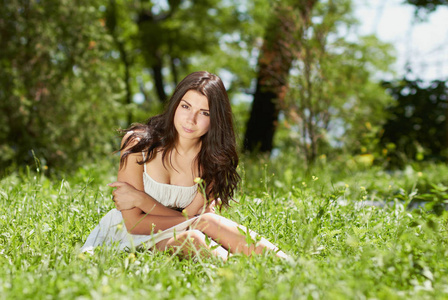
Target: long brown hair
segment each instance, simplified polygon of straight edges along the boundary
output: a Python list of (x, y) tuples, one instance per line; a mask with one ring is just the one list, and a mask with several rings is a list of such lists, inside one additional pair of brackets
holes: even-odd
[(207, 97), (210, 111), (210, 126), (208, 132), (201, 137), (202, 145), (196, 158), (198, 166), (198, 173), (207, 185), (207, 203), (214, 199), (220, 198), (223, 207), (227, 207), (241, 178), (236, 171), (238, 160), (231, 107), (225, 87), (219, 77), (206, 71), (190, 73), (178, 84), (164, 112), (149, 119), (146, 124), (134, 124), (122, 133), (131, 133), (124, 143), (120, 150), (126, 149), (130, 143), (137, 143), (123, 152), (120, 163), (121, 167), (129, 154), (147, 151), (148, 155), (139, 163), (143, 164), (153, 159), (157, 151), (162, 150), (162, 160), (165, 165), (169, 153), (174, 149), (178, 134), (173, 123), (175, 113), (180, 101), (187, 91), (194, 90)]

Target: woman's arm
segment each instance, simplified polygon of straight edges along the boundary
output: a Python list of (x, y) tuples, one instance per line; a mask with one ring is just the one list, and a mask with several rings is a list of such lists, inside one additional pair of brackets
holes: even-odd
[(199, 190), (197, 194), (191, 203), (185, 208), (183, 212), (189, 217), (190, 217), (194, 216), (198, 214), (209, 213), (214, 213), (215, 200), (212, 200), (207, 206), (204, 196)]
[(206, 203), (204, 198), (201, 192), (199, 190), (191, 203), (183, 210), (183, 213), (190, 217), (195, 215), (203, 213), (203, 210), (205, 210)]
[[(119, 169), (117, 178), (120, 183), (114, 183), (110, 186), (115, 186), (118, 188), (113, 192), (116, 203), (124, 205), (124, 203), (133, 208), (122, 211), (123, 218), (128, 231), (133, 234), (149, 234), (154, 231), (163, 230), (185, 221), (185, 217), (180, 213), (164, 206), (148, 195), (144, 192), (143, 177), (143, 165), (137, 164), (142, 158), (142, 154), (135, 153), (128, 156), (123, 166)], [(128, 135), (123, 138), (122, 144), (127, 139)], [(149, 214), (144, 213), (144, 210), (146, 209)], [(133, 203), (135, 201), (139, 203)]]
[(169, 216), (163, 216), (151, 215), (143, 213), (137, 208), (131, 210), (123, 211), (123, 217), (127, 231), (132, 234), (143, 235), (148, 235), (152, 233), (156, 233), (162, 230), (162, 231), (181, 223), (187, 220), (184, 216), (177, 217)]
[(147, 214), (155, 215), (168, 216), (180, 216), (181, 214), (177, 211), (168, 208), (147, 194), (143, 191), (137, 189), (127, 182), (116, 181), (116, 182), (107, 185), (111, 187), (115, 187), (117, 188), (113, 193), (115, 205), (118, 210), (123, 211), (129, 210), (134, 208), (138, 208)]
[(214, 207), (216, 202), (216, 200), (212, 200), (207, 204), (206, 198), (204, 190), (205, 188), (208, 192), (209, 191), (211, 190), (212, 184), (210, 184), (206, 186), (203, 181), (202, 179), (198, 178), (194, 180), (200, 179), (199, 180), (198, 185), (198, 191), (195, 197), (191, 203), (185, 208), (183, 212), (188, 216), (190, 217), (199, 214), (210, 213), (214, 213), (215, 211)]

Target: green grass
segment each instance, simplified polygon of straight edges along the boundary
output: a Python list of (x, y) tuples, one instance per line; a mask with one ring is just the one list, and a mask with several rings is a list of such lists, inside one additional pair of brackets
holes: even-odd
[[(404, 171), (388, 172), (376, 167), (356, 166), (352, 164), (319, 162), (313, 171), (305, 172), (292, 157), (281, 157), (268, 164), (245, 159), (241, 166), (243, 185), (237, 196), (238, 202), (222, 214), (256, 231), (278, 245), (294, 258), (289, 261), (280, 260), (268, 253), (255, 257), (233, 256), (226, 264), (216, 259), (184, 260), (164, 254), (139, 251), (135, 253), (119, 252), (112, 249), (97, 249), (94, 255), (79, 254), (78, 249), (102, 216), (113, 207), (107, 183), (114, 180), (116, 170), (111, 162), (78, 170), (73, 177), (62, 180), (47, 178), (39, 172), (15, 172), (0, 181), (0, 299), (52, 298), (83, 299), (299, 299), (448, 299), (448, 232), (448, 213), (434, 208), (448, 198), (445, 191), (448, 184), (448, 168), (443, 165), (411, 165)], [(409, 210), (405, 208), (414, 199), (422, 199), (429, 202), (425, 209)], [(363, 205), (362, 201), (383, 201), (393, 204), (385, 208)]]

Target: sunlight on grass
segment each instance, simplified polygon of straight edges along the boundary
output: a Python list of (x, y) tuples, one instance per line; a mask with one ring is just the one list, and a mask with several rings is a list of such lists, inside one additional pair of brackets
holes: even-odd
[(16, 172), (0, 180), (0, 292), (1, 298), (40, 298), (124, 299), (131, 298), (160, 299), (356, 299), (362, 298), (401, 299), (443, 299), (448, 297), (448, 281), (447, 212), (436, 208), (446, 204), (447, 167), (441, 165), (411, 166), (403, 171), (389, 172), (374, 167), (370, 168), (349, 169), (341, 163), (318, 166), (308, 173), (290, 158), (280, 158), (270, 163), (254, 163), (245, 158), (239, 169), (244, 181), (231, 208), (222, 214), (257, 232), (279, 246), (294, 258), (288, 261), (278, 259), (271, 252), (251, 258), (235, 254), (226, 264), (218, 259), (181, 260), (168, 254), (145, 251), (130, 253), (105, 248), (96, 250), (94, 255), (78, 253), (79, 248), (98, 221), (113, 205), (107, 185), (113, 175), (112, 166), (93, 166), (78, 171), (71, 179), (50, 179), (35, 171)]

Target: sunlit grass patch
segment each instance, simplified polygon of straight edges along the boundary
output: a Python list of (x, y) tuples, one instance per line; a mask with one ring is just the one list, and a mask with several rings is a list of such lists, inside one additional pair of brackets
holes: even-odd
[[(448, 216), (445, 210), (437, 213), (431, 205), (410, 210), (409, 202), (428, 194), (426, 201), (444, 201), (443, 187), (448, 183), (445, 166), (413, 166), (411, 171), (387, 172), (377, 168), (358, 170), (341, 170), (337, 164), (331, 164), (308, 171), (294, 166), (293, 162), (275, 161), (268, 163), (251, 164), (246, 160), (240, 167), (243, 178), (242, 188), (237, 194), (237, 201), (224, 215), (259, 233), (292, 256), (292, 260), (282, 260), (269, 253), (250, 258), (240, 255), (232, 256), (227, 263), (211, 258), (187, 260), (164, 253), (147, 251), (123, 252), (108, 248), (97, 248), (93, 254), (79, 254), (79, 248), (98, 221), (113, 205), (107, 185), (113, 175), (105, 173), (106, 166), (79, 170), (73, 177), (65, 179), (50, 179), (37, 172), (18, 172), (2, 179), (0, 183), (0, 298), (46, 298), (123, 299), (130, 298), (175, 299), (193, 298), (204, 299), (350, 299), (367, 298), (390, 299), (443, 299), (448, 297), (447, 228)], [(370, 201), (388, 203), (384, 207), (371, 205)], [(432, 185), (441, 187), (440, 192), (431, 191)]]

